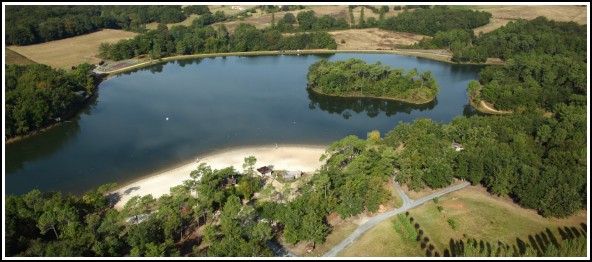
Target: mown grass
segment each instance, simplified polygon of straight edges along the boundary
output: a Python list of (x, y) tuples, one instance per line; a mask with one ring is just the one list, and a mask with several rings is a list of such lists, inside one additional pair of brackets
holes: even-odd
[(392, 220), (397, 218), (388, 219), (380, 223), (376, 226), (369, 230), (343, 251), (337, 255), (341, 257), (419, 257), (424, 256), (424, 252), (420, 248), (419, 242), (413, 241), (407, 241), (403, 240), (400, 234), (395, 231)]
[[(410, 211), (411, 215), (420, 225), (423, 230), (442, 255), (445, 249), (449, 249), (450, 239), (466, 241), (470, 238), (496, 243), (500, 241), (506, 244), (517, 245), (517, 238), (527, 243), (530, 237), (550, 229), (556, 239), (562, 239), (558, 228), (567, 226), (581, 229), (580, 223), (586, 223), (586, 217), (585, 213), (565, 219), (545, 218), (537, 214), (534, 210), (522, 208), (508, 199), (491, 196), (481, 187), (469, 187), (440, 197), (439, 202), (443, 207), (443, 211), (439, 212), (436, 203), (428, 202)], [(452, 229), (448, 222), (452, 218), (456, 223), (456, 229)]]
[[(545, 218), (537, 214), (535, 210), (525, 209), (514, 203), (511, 199), (492, 196), (482, 186), (470, 186), (468, 187), (440, 197), (437, 204), (431, 201), (409, 211), (414, 220), (413, 224), (419, 223), (421, 229), (424, 233), (422, 237), (429, 237), (430, 241), (435, 247), (434, 251), (443, 256), (446, 249), (450, 249), (450, 240), (467, 242), (468, 239), (473, 238), (491, 243), (496, 243), (500, 241), (511, 246), (516, 245), (518, 239), (528, 244), (539, 235), (544, 232), (550, 232), (559, 243), (562, 241), (562, 233), (567, 231), (566, 227), (583, 231), (581, 223), (587, 224), (586, 211), (565, 219), (553, 218)], [(368, 256), (373, 257), (402, 257), (425, 256), (425, 251), (421, 249), (420, 242), (404, 240), (400, 233), (396, 232), (392, 219), (399, 223), (397, 217), (382, 222), (367, 232), (338, 255), (348, 257)], [(452, 229), (448, 222), (450, 218), (456, 222), (456, 229)], [(442, 212), (438, 211), (437, 205), (443, 206)], [(402, 231), (405, 232), (405, 228), (401, 226)], [(561, 226), (562, 232), (557, 228)]]
[(15, 64), (20, 65), (31, 64), (35, 64), (37, 63), (33, 61), (22, 55), (7, 48), (5, 48), (5, 63), (8, 64)]

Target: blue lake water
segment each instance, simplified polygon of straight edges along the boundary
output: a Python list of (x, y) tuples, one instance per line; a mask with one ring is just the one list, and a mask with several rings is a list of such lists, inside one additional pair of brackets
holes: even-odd
[[(416, 57), (382, 54), (339, 54), (305, 55), (238, 56), (180, 60), (147, 67), (109, 78), (100, 84), (98, 97), (77, 116), (67, 122), (34, 136), (6, 146), (5, 190), (6, 194), (23, 194), (35, 188), (43, 190), (58, 190), (68, 193), (79, 194), (105, 183), (117, 182), (121, 184), (180, 163), (189, 161), (199, 155), (230, 147), (270, 144), (320, 144), (327, 145), (348, 135), (363, 137), (372, 130), (378, 130), (383, 134), (392, 129), (401, 121), (410, 122), (417, 118), (429, 118), (446, 124), (457, 116), (475, 114), (468, 104), (466, 88), (470, 80), (476, 79), (481, 66), (450, 64)], [(351, 57), (360, 58), (369, 63), (379, 61), (383, 64), (407, 69), (417, 68), (420, 73), (430, 69), (440, 86), (440, 91), (435, 101), (424, 105), (411, 105), (398, 102), (373, 99), (328, 97), (310, 93), (306, 89), (306, 75), (311, 64), (322, 58), (332, 61), (345, 60)]]

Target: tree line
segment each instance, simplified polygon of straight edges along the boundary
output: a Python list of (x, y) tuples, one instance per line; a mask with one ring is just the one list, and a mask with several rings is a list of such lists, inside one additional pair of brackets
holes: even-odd
[(438, 32), (444, 32), (456, 29), (472, 29), (481, 26), (486, 25), (491, 17), (490, 13), (482, 11), (478, 11), (457, 9), (451, 9), (446, 6), (435, 6), (434, 8), (426, 9), (421, 8), (414, 11), (404, 11), (397, 16), (386, 18), (383, 23), (379, 25), (379, 28), (389, 30), (400, 31), (433, 36)]
[(473, 30), (469, 29), (453, 29), (449, 31), (439, 31), (431, 38), (424, 38), (415, 44), (407, 46), (399, 46), (402, 48), (417, 48), (428, 49), (445, 48), (453, 52), (453, 56), (451, 57), (451, 61), (456, 62), (486, 62), (488, 55), (486, 48), (482, 46), (474, 46), (475, 37)]
[(93, 94), (95, 86), (94, 76), (91, 72), (93, 66), (85, 63), (80, 65), (74, 70), (68, 73), (63, 70), (53, 69), (46, 65), (37, 64), (25, 65), (6, 65), (5, 80), (6, 87), (5, 94), (5, 112), (6, 120), (5, 133), (8, 138), (29, 133), (42, 128), (57, 121), (73, 109), (88, 96)]
[(486, 48), (489, 57), (497, 57), (506, 60), (517, 54), (533, 52), (537, 54), (541, 54), (556, 55), (560, 54), (581, 61), (587, 61), (587, 33), (585, 25), (580, 25), (574, 22), (561, 22), (549, 20), (545, 17), (541, 16), (531, 20), (527, 20), (519, 19), (493, 31), (482, 35), (475, 40), (475, 45)]
[(360, 59), (351, 58), (345, 61), (340, 61), (330, 62), (324, 59), (319, 60), (310, 66), (307, 76), (307, 88), (319, 93), (340, 96), (363, 96), (391, 98), (404, 101), (416, 103), (425, 103), (434, 99), (439, 89), (435, 79), (431, 75), (431, 71), (426, 71), (420, 75), (415, 67), (404, 74), (404, 68), (395, 68), (391, 69), (389, 65), (382, 66), (380, 62), (373, 64), (368, 64)]
[(585, 25), (579, 25), (574, 22), (558, 22), (542, 16), (532, 20), (519, 19), (488, 33), (475, 36), (472, 30), (460, 30), (456, 29), (437, 32), (431, 40), (427, 38), (405, 48), (447, 48), (453, 52), (452, 62), (485, 62), (488, 57), (493, 57), (508, 60), (519, 54), (532, 53), (536, 55), (559, 55), (568, 57), (577, 62), (587, 62), (587, 34)]
[(94, 32), (104, 28), (121, 29), (139, 32), (145, 31), (145, 24), (153, 22), (164, 23), (173, 23), (183, 21), (192, 13), (203, 14), (210, 11), (190, 6), (183, 9), (179, 6), (164, 5), (140, 6), (127, 6), (123, 5), (113, 6), (90, 5), (74, 6), (58, 6), (6, 5), (6, 45), (27, 45), (61, 39)]
[(257, 29), (252, 25), (244, 23), (239, 24), (233, 34), (229, 33), (226, 27), (222, 24), (215, 27), (211, 26), (204, 26), (195, 19), (191, 26), (175, 26), (169, 29), (164, 24), (159, 24), (158, 28), (128, 40), (121, 40), (115, 44), (102, 43), (99, 47), (99, 55), (106, 59), (119, 60), (126, 59), (141, 55), (148, 55), (154, 59), (175, 55), (181, 55), (207, 53), (230, 52), (262, 51), (269, 50), (288, 50), (321, 48), (336, 49), (337, 43), (327, 32), (302, 33), (288, 36), (283, 36), (278, 30), (268, 29)]

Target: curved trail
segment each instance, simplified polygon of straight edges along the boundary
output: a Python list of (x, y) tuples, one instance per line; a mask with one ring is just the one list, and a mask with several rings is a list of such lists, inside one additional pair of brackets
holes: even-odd
[(512, 112), (510, 111), (503, 111), (495, 109), (490, 107), (489, 107), (482, 99), (480, 103), (482, 107), (484, 107), (489, 110), (496, 113), (507, 114)]
[(461, 184), (449, 187), (440, 191), (421, 198), (416, 200), (410, 200), (406, 194), (402, 190), (398, 182), (395, 181), (395, 187), (403, 201), (403, 205), (398, 209), (379, 215), (370, 219), (365, 223), (361, 225), (349, 236), (322, 256), (327, 257), (334, 257), (345, 248), (351, 244), (365, 232), (379, 223), (393, 216), (418, 206), (436, 197), (439, 197), (443, 195), (463, 188), (469, 185), (469, 182), (465, 182)]

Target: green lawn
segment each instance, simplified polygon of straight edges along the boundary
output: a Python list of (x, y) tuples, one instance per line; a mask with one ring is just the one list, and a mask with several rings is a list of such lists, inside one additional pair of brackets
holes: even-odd
[[(530, 244), (530, 238), (536, 241), (537, 233), (541, 239), (554, 237), (559, 243), (562, 238), (557, 227), (574, 227), (578, 230), (582, 230), (580, 223), (586, 223), (586, 215), (573, 216), (567, 219), (545, 218), (539, 215), (533, 210), (522, 208), (508, 200), (490, 196), (480, 187), (469, 187), (440, 197), (439, 204), (443, 206), (443, 211), (439, 212), (436, 205), (432, 200), (410, 211), (411, 216), (414, 217), (441, 255), (445, 249), (449, 249), (451, 239), (466, 242), (469, 238), (473, 238), (493, 243), (500, 241), (511, 246), (517, 244), (518, 239)], [(448, 222), (449, 218), (456, 221), (456, 230), (452, 229)], [(545, 232), (548, 228), (553, 235), (542, 236), (541, 232)]]
[(425, 253), (420, 247), (419, 243), (414, 241), (404, 241), (400, 235), (395, 230), (391, 220), (398, 218), (394, 217), (382, 222), (373, 228), (369, 230), (343, 251), (337, 255), (341, 257), (422, 257)]
[[(450, 249), (450, 240), (467, 242), (469, 238), (486, 241), (492, 244), (500, 241), (511, 246), (517, 244), (517, 238), (527, 244), (533, 242), (538, 243), (542, 240), (548, 242), (555, 240), (561, 244), (563, 232), (567, 232), (564, 227), (574, 228), (578, 231), (582, 231), (581, 223), (587, 223), (586, 212), (565, 219), (551, 218), (545, 218), (537, 214), (534, 210), (522, 208), (508, 199), (491, 196), (480, 186), (471, 186), (440, 197), (438, 205), (444, 206), (442, 212), (438, 211), (437, 205), (432, 201), (426, 203), (409, 211), (414, 220), (413, 224), (419, 223), (420, 227), (441, 256), (446, 249)], [(339, 256), (352, 257), (368, 256), (373, 257), (408, 257), (425, 256), (425, 251), (421, 249), (419, 242), (404, 241), (399, 233), (395, 231), (392, 220), (398, 218), (394, 217), (384, 221), (368, 231), (352, 244), (339, 254)], [(447, 221), (453, 218), (456, 222), (456, 230), (452, 229)], [(547, 232), (547, 228), (551, 233), (543, 236), (542, 232)], [(557, 229), (561, 227), (562, 233)]]

